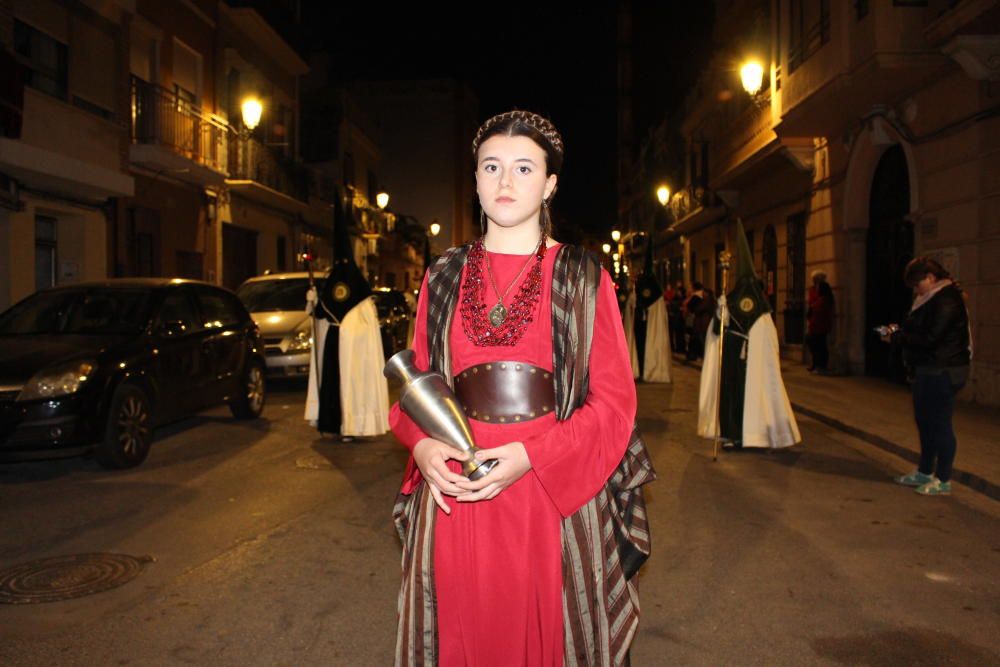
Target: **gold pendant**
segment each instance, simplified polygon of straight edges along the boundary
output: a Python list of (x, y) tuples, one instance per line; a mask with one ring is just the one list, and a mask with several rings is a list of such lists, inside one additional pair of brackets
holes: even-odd
[(500, 326), (505, 320), (507, 316), (507, 311), (501, 302), (499, 302), (489, 311), (489, 318), (493, 326)]

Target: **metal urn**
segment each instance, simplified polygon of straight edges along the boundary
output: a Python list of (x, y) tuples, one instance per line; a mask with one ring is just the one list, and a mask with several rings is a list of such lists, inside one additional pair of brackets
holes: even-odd
[(479, 462), (473, 456), (479, 449), (474, 443), (470, 425), (461, 405), (454, 393), (439, 373), (419, 370), (415, 367), (413, 351), (405, 348), (389, 359), (383, 371), (385, 377), (398, 379), (402, 384), (399, 402), (400, 408), (428, 435), (468, 454), (468, 460), (462, 462), (463, 474), (471, 480), (477, 480), (485, 476), (499, 462), (495, 459)]

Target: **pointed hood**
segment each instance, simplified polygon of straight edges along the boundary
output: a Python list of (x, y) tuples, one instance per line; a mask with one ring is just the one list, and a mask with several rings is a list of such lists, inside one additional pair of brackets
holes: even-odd
[(745, 333), (749, 330), (760, 315), (769, 313), (771, 309), (762, 284), (755, 273), (752, 256), (741, 220), (737, 219), (735, 235), (736, 255), (732, 286), (726, 297), (731, 320)]
[(663, 290), (655, 276), (653, 256), (653, 237), (651, 233), (647, 238), (644, 267), (642, 272), (636, 281), (636, 286), (637, 308), (645, 309), (662, 297)]
[(340, 197), (336, 197), (334, 207), (334, 258), (332, 266), (324, 282), (321, 297), (323, 304), (338, 320), (342, 319), (353, 307), (372, 294), (371, 287), (354, 260), (351, 240), (347, 229), (353, 221), (353, 210), (349, 202), (346, 207), (341, 206)]

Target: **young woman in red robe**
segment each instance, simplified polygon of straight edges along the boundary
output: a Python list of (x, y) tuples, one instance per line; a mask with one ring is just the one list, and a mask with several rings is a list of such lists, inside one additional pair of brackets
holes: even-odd
[[(455, 312), (446, 335), (451, 371), (460, 400), (462, 383), (476, 382), (495, 372), (530, 374), (551, 392), (522, 397), (520, 412), (483, 396), (492, 390), (467, 392), (464, 402), (481, 456), (499, 464), (484, 478), (472, 482), (459, 473), (463, 453), (428, 436), (395, 405), (389, 417), (393, 433), (412, 453), (400, 493), (407, 496), (425, 484), (436, 505), (427, 570), (433, 572), (432, 625), (418, 617), (424, 612), (402, 611), (397, 665), (436, 660), (440, 666), (562, 666), (567, 643), (564, 614), (564, 520), (596, 497), (624, 458), (634, 426), (636, 397), (613, 281), (601, 268), (593, 320), (585, 400), (563, 421), (558, 420), (549, 376), (554, 375), (552, 305), (553, 266), (562, 246), (549, 236), (548, 206), (556, 190), (563, 151), (562, 140), (549, 120), (526, 112), (510, 112), (490, 119), (480, 130), (473, 145), (477, 190), (483, 213), (484, 235), (466, 248)], [(416, 365), (425, 370), (430, 364), (427, 277), (418, 304), (413, 346)], [(624, 662), (634, 629), (633, 623), (617, 656), (611, 664)], [(433, 626), (436, 637), (428, 640), (425, 628)]]

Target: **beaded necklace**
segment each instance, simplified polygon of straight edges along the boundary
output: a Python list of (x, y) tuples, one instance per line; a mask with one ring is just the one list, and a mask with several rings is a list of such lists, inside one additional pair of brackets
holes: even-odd
[(504, 318), (495, 317), (492, 322), (485, 302), (486, 282), (483, 269), (488, 260), (482, 237), (475, 241), (467, 259), (465, 276), (462, 286), (462, 302), (460, 307), (464, 331), (471, 342), (477, 346), (513, 346), (518, 343), (528, 325), (533, 320), (535, 307), (541, 294), (542, 274), (541, 265), (547, 249), (544, 234), (535, 253), (535, 262), (515, 297)]

